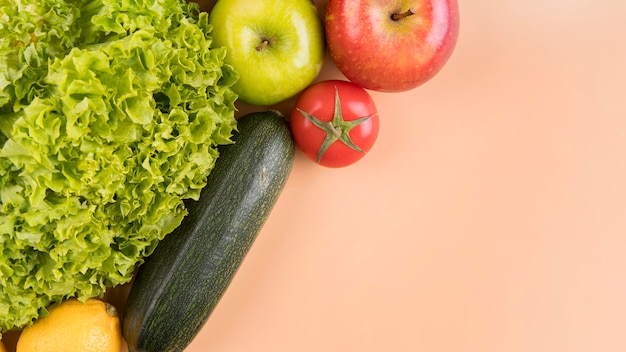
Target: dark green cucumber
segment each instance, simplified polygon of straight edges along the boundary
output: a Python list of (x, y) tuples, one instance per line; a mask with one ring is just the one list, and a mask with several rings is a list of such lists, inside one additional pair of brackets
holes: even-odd
[(139, 268), (129, 293), (123, 320), (123, 332), (130, 351), (161, 352), (182, 351), (190, 344), (206, 321), (227, 288), (266, 220), (284, 186), (292, 168), (295, 148), (288, 126), (282, 115), (273, 111), (245, 115), (238, 122), (238, 132), (233, 138), (235, 143), (221, 147), (219, 156), (198, 201), (187, 202), (189, 213), (178, 228), (159, 243), (155, 250)]

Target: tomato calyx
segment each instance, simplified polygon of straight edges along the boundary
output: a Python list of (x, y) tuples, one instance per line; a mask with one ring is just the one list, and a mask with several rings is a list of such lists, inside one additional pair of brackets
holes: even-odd
[(366, 154), (366, 152), (356, 144), (352, 140), (349, 134), (351, 130), (369, 119), (376, 115), (377, 113), (372, 114), (352, 120), (344, 121), (342, 112), (341, 103), (337, 87), (335, 87), (335, 98), (333, 118), (331, 121), (323, 121), (299, 108), (297, 109), (303, 116), (317, 127), (323, 130), (326, 134), (325, 138), (320, 147), (317, 154), (317, 158), (316, 162), (320, 162), (324, 154), (333, 143), (339, 141), (355, 151)]

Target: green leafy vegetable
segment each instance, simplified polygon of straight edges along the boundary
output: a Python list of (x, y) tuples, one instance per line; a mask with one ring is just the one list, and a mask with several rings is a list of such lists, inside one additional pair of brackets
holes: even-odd
[(108, 288), (130, 281), (136, 267), (152, 252), (159, 241), (179, 225), (186, 212), (183, 199), (197, 199), (218, 156), (215, 146), (229, 143), (236, 126), (234, 101), (238, 98), (230, 89), (238, 75), (223, 62), (225, 50), (212, 46), (207, 14), (197, 12), (197, 6), (178, 0), (0, 0), (0, 332), (22, 327), (46, 312), (45, 306), (74, 295), (82, 299), (100, 295)]

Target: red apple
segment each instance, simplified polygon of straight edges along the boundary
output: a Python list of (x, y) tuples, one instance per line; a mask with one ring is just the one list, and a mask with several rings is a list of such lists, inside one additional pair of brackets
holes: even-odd
[(329, 0), (325, 19), (326, 35), (329, 54), (341, 72), (351, 81), (367, 89), (386, 92), (397, 92), (409, 90), (423, 84), (437, 74), (447, 62), (456, 45), (459, 29), (459, 12), (457, 0)]

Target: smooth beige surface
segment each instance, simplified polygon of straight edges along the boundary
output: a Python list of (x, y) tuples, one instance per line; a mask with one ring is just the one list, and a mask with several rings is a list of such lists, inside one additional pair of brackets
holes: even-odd
[[(626, 1), (599, 0), (505, 1), (461, 0), (461, 33), (455, 53), (443, 71), (426, 85), (405, 93), (372, 93), (382, 118), (379, 140), (367, 157), (347, 169), (327, 169), (317, 166), (298, 153), (293, 173), (275, 209), (223, 299), (188, 352), (353, 352), (618, 352), (626, 351), (626, 50)], [(329, 61), (319, 79), (342, 77)]]
[[(626, 2), (605, 0), (501, 1), (461, 1), (461, 33), (456, 51), (444, 70), (426, 85), (402, 94), (373, 93), (381, 114), (381, 131), (376, 146), (362, 161), (346, 169), (323, 169), (298, 155), (293, 173), (279, 202), (223, 300), (188, 351), (237, 352), (255, 351), (464, 352), (626, 352), (626, 25)], [(342, 78), (329, 62), (321, 78)]]

